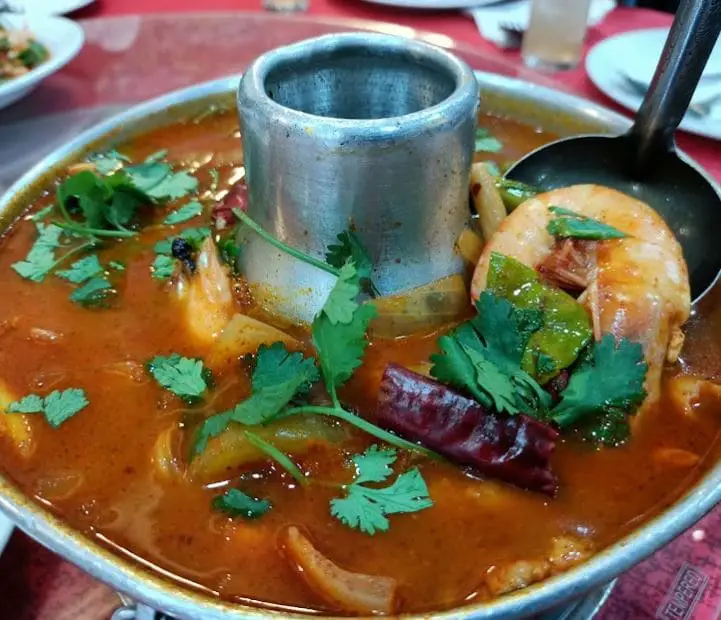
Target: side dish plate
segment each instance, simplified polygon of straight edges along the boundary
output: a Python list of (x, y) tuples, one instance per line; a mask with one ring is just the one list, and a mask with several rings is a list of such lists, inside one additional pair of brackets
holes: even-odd
[(46, 61), (24, 75), (0, 83), (0, 109), (11, 105), (30, 93), (46, 78), (59, 70), (71, 61), (81, 50), (85, 38), (83, 30), (79, 25), (66, 18), (38, 15), (2, 15), (3, 24), (9, 29), (27, 29), (33, 34), (34, 38), (49, 50), (50, 56)]

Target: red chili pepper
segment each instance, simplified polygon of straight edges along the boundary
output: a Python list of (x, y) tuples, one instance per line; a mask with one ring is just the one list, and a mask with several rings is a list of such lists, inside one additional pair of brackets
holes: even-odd
[(235, 223), (236, 218), (232, 211), (234, 209), (247, 210), (248, 201), (247, 190), (247, 185), (241, 180), (234, 184), (223, 198), (215, 204), (212, 210), (212, 218), (215, 225), (216, 229), (221, 230), (231, 226)]
[(500, 479), (523, 488), (554, 495), (557, 489), (557, 478), (550, 468), (549, 460), (559, 434), (553, 428), (525, 415), (508, 416), (488, 411), (476, 402), (457, 393), (439, 383), (394, 364), (389, 364), (385, 370), (380, 388), (376, 422), (411, 441), (416, 441), (460, 465), (467, 466), (482, 475)]

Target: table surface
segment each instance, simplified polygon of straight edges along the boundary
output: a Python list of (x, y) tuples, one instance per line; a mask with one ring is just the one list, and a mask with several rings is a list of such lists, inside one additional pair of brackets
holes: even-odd
[[(82, 17), (88, 43), (77, 59), (46, 82), (30, 97), (0, 113), (0, 191), (38, 158), (91, 125), (133, 103), (187, 85), (241, 71), (258, 53), (288, 42), (322, 33), (356, 29), (372, 29), (419, 38), (450, 48), (477, 69), (519, 77), (574, 92), (622, 112), (591, 84), (581, 67), (572, 71), (545, 76), (523, 68), (517, 51), (502, 51), (480, 38), (471, 17), (455, 12), (397, 10), (353, 0), (310, 0), (310, 16), (299, 19), (276, 15), (240, 13), (260, 10), (259, 0), (203, 0), (202, 9), (217, 13), (182, 15), (176, 11), (198, 9), (194, 0), (99, 0), (74, 16)], [(599, 617), (603, 620), (620, 620), (659, 617), (681, 617), (702, 620), (721, 618), (721, 567), (714, 562), (721, 554), (721, 511), (716, 511), (657, 554), (622, 577)], [(15, 620), (92, 620), (107, 618), (120, 601), (112, 591), (17, 532), (0, 560), (0, 617)], [(617, 9), (589, 33), (586, 49), (611, 35), (628, 30), (669, 25), (670, 16), (642, 9)], [(678, 135), (679, 144), (721, 180), (721, 161), (718, 142), (688, 135)], [(687, 599), (689, 575), (696, 578), (698, 598)], [(165, 15), (137, 15), (153, 10)], [(374, 18), (387, 24), (370, 23)]]

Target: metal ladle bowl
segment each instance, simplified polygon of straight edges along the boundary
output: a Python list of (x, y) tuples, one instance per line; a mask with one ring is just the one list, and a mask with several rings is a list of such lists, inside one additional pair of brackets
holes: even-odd
[[(477, 80), (469, 67), (451, 54), (427, 44), (386, 35), (352, 33), (315, 38), (269, 52), (256, 60), (242, 77), (237, 100), (244, 145), (244, 160), (249, 197), (248, 214), (264, 229), (288, 245), (321, 259), (340, 232), (353, 227), (374, 263), (373, 282), (382, 295), (417, 287), (463, 270), (454, 245), (469, 219), (468, 186), (479, 100)], [(239, 264), (262, 304), (266, 296), (281, 315), (307, 323), (318, 310), (335, 280), (331, 275), (279, 252), (258, 236), (247, 234)]]
[(637, 197), (657, 210), (666, 221), (680, 242), (689, 270), (692, 297), (696, 302), (715, 284), (721, 270), (721, 189), (705, 172), (676, 151), (673, 134), (684, 115), (721, 30), (721, 0), (684, 0), (679, 8), (650, 87), (629, 132), (619, 137), (593, 135), (567, 138), (539, 148), (520, 160), (507, 171), (507, 177), (547, 189), (559, 188), (581, 183), (592, 183), (612, 187)]

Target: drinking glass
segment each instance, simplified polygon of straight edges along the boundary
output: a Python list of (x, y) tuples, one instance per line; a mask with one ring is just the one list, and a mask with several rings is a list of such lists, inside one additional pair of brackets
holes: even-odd
[(529, 26), (523, 37), (522, 50), (522, 57), (526, 65), (532, 68), (550, 71), (574, 68), (579, 62), (586, 30), (591, 0), (533, 0)]

